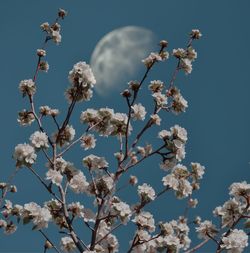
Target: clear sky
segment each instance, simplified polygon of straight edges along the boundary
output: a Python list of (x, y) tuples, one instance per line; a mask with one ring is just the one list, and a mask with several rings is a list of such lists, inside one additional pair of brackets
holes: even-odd
[[(109, 0), (105, 1), (91, 0), (59, 1), (43, 0), (31, 1), (8, 0), (0, 2), (1, 58), (1, 72), (0, 79), (2, 95), (0, 101), (2, 119), (0, 135), (0, 181), (5, 180), (15, 167), (12, 155), (15, 145), (26, 141), (35, 128), (20, 128), (17, 123), (17, 113), (27, 105), (18, 90), (19, 80), (31, 78), (34, 71), (36, 59), (35, 50), (41, 46), (43, 35), (38, 26), (45, 21), (52, 22), (59, 7), (65, 8), (70, 13), (62, 25), (62, 42), (60, 46), (50, 45), (48, 49), (49, 72), (39, 76), (39, 92), (37, 98), (37, 105), (47, 104), (52, 107), (58, 107), (64, 113), (67, 104), (62, 93), (68, 85), (67, 76), (73, 64), (81, 60), (89, 62), (95, 46), (104, 35), (117, 28), (130, 25), (140, 26), (153, 31), (158, 39), (168, 39), (170, 49), (185, 46), (190, 29), (199, 28), (204, 36), (194, 46), (198, 52), (198, 58), (194, 65), (194, 69), (191, 76), (179, 75), (176, 83), (189, 103), (189, 107), (186, 113), (178, 117), (167, 115), (161, 128), (168, 128), (177, 122), (188, 130), (189, 138), (186, 158), (183, 163), (188, 165), (192, 161), (199, 162), (206, 167), (206, 173), (201, 185), (201, 189), (195, 196), (199, 198), (200, 203), (197, 209), (193, 210), (192, 214), (198, 214), (205, 219), (212, 219), (212, 210), (228, 199), (228, 187), (232, 182), (245, 180), (250, 181), (250, 148), (250, 113), (250, 82), (249, 71), (250, 43), (249, 16), (250, 2), (246, 0), (237, 1), (229, 0), (208, 0), (170, 1), (163, 0), (151, 1), (147, 0), (127, 1)], [(24, 227), (20, 226), (15, 234), (9, 237), (0, 234), (0, 252), (42, 252), (42, 243), (39, 233), (31, 232), (31, 226)], [(15, 196), (11, 196), (14, 202), (22, 204), (29, 201), (43, 202), (49, 197), (26, 170), (21, 170), (15, 181), (19, 191)], [(155, 213), (157, 219), (171, 219), (176, 218), (183, 213), (185, 201), (174, 201), (173, 194), (169, 193), (161, 198), (150, 210), (157, 209)], [(94, 98), (87, 104), (78, 105), (72, 122), (74, 126), (79, 125), (79, 113), (89, 107), (112, 107), (117, 111), (125, 112), (125, 102), (117, 95), (104, 98), (94, 93)], [(135, 169), (134, 173), (138, 175), (140, 182), (150, 182), (155, 188), (160, 189), (161, 172), (156, 160)], [(157, 65), (148, 80), (161, 79), (166, 82), (170, 79), (169, 75), (174, 68), (174, 61), (167, 65)], [(106, 147), (109, 140), (99, 140), (95, 154), (111, 158), (117, 144), (113, 139), (109, 151)], [(82, 150), (75, 148), (67, 158), (80, 167), (82, 157), (86, 155)], [(126, 252), (128, 240), (125, 233), (119, 232), (123, 237), (120, 252)], [(124, 196), (128, 201), (136, 199), (135, 192), (131, 192), (131, 196)], [(206, 252), (212, 252), (213, 245), (207, 245)], [(141, 73), (136, 73), (133, 79), (140, 79)], [(146, 98), (141, 98), (145, 104), (150, 105)], [(78, 126), (76, 130), (84, 130), (84, 126)], [(55, 232), (50, 230), (52, 237), (56, 238)], [(153, 135), (146, 135), (149, 142)]]

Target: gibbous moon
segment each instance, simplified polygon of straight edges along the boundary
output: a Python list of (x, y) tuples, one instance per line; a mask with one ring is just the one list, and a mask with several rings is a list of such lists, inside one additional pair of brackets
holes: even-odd
[(136, 73), (144, 66), (141, 60), (146, 57), (155, 48), (156, 40), (154, 33), (147, 29), (135, 26), (127, 26), (112, 31), (104, 36), (97, 44), (92, 54), (90, 63), (97, 82), (95, 88), (99, 95), (104, 96), (113, 95), (115, 91), (121, 91), (127, 87), (127, 83), (131, 80), (135, 80), (140, 78)]

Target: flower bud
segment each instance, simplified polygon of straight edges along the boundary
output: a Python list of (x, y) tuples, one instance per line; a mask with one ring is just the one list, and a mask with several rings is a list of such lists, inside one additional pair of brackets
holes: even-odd
[(124, 97), (131, 97), (131, 94), (129, 90), (127, 89), (126, 89), (120, 94)]
[(139, 89), (140, 85), (138, 81), (131, 81), (127, 84), (129, 84), (129, 89), (130, 87), (133, 91), (137, 91)]
[(46, 249), (50, 249), (54, 247), (53, 246), (47, 239), (44, 245), (45, 250)]
[(133, 186), (137, 184), (138, 182), (138, 180), (136, 176), (131, 175), (129, 180), (129, 184), (131, 184)]
[(49, 68), (49, 66), (48, 62), (44, 61), (41, 61), (39, 65), (39, 70), (47, 72)]
[(164, 40), (161, 40), (160, 43), (159, 43), (162, 48), (164, 48), (168, 46), (168, 41)]
[(10, 192), (15, 193), (17, 192), (17, 187), (15, 185), (11, 185), (10, 188)]
[(46, 56), (46, 51), (43, 49), (37, 49), (37, 54), (39, 57), (43, 57)]
[(58, 11), (58, 17), (59, 17), (63, 19), (64, 19), (65, 16), (67, 16), (67, 11), (65, 11), (65, 10), (60, 8)]
[(7, 184), (4, 182), (0, 182), (0, 189), (2, 189), (6, 188)]

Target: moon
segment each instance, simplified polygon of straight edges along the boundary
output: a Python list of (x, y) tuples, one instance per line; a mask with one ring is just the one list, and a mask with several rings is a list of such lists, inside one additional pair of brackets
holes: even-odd
[(113, 91), (121, 91), (127, 87), (127, 83), (131, 80), (135, 80), (139, 78), (136, 74), (140, 69), (144, 67), (141, 61), (143, 58), (147, 57), (156, 43), (156, 35), (150, 30), (142, 27), (132, 26), (126, 26), (114, 30), (105, 35), (97, 44), (92, 54), (90, 63), (97, 82), (95, 86), (95, 89), (98, 94), (102, 96), (114, 95)]

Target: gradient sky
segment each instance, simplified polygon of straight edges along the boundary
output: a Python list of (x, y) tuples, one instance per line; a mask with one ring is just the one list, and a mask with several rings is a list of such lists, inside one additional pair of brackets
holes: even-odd
[[(192, 211), (192, 215), (198, 214), (205, 219), (213, 219), (212, 210), (228, 199), (228, 187), (232, 182), (245, 180), (249, 181), (250, 141), (250, 117), (249, 113), (250, 101), (249, 97), (250, 91), (249, 63), (250, 49), (250, 18), (249, 14), (250, 4), (248, 0), (235, 1), (231, 0), (190, 1), (171, 1), (161, 0), (155, 1), (131, 0), (123, 1), (111, 0), (105, 1), (91, 0), (59, 1), (43, 0), (31, 1), (7, 0), (0, 3), (1, 14), (0, 19), (1, 72), (0, 79), (2, 96), (0, 102), (2, 121), (0, 135), (0, 181), (4, 181), (13, 170), (15, 165), (11, 157), (16, 144), (25, 142), (35, 130), (34, 126), (27, 128), (19, 127), (16, 120), (17, 112), (26, 107), (26, 102), (21, 97), (17, 88), (20, 80), (31, 78), (34, 70), (36, 59), (35, 50), (41, 46), (43, 35), (38, 26), (45, 21), (52, 22), (59, 7), (64, 8), (70, 12), (62, 25), (62, 42), (60, 46), (49, 45), (47, 59), (51, 67), (47, 74), (41, 74), (38, 79), (39, 91), (37, 98), (37, 105), (47, 104), (52, 107), (58, 107), (63, 115), (67, 105), (62, 93), (68, 85), (67, 76), (74, 63), (82, 60), (89, 61), (96, 44), (107, 33), (117, 28), (130, 25), (140, 26), (152, 30), (159, 39), (168, 39), (170, 48), (184, 47), (190, 30), (198, 27), (203, 33), (202, 39), (193, 45), (198, 52), (198, 57), (191, 75), (179, 74), (176, 84), (190, 104), (186, 113), (178, 117), (166, 114), (161, 128), (168, 128), (177, 123), (188, 129), (187, 158), (182, 162), (187, 165), (192, 161), (198, 161), (206, 167), (206, 173), (201, 185), (201, 190), (194, 195), (201, 201), (198, 208)], [(20, 227), (14, 235), (7, 237), (0, 233), (0, 252), (42, 252), (43, 243), (39, 234), (31, 231), (31, 226)], [(16, 196), (10, 196), (13, 202), (22, 204), (31, 201), (43, 202), (49, 197), (29, 172), (23, 169), (14, 180), (19, 190)], [(148, 210), (153, 210), (157, 220), (170, 220), (176, 218), (183, 213), (185, 201), (175, 201), (172, 191), (161, 198), (159, 202), (152, 205)], [(118, 96), (114, 96), (111, 90), (112, 96), (104, 98), (95, 94), (90, 103), (77, 105), (72, 123), (80, 132), (86, 128), (79, 125), (79, 113), (89, 107), (97, 108), (107, 106), (112, 107), (117, 111), (126, 112), (125, 102)], [(139, 178), (139, 182), (149, 182), (159, 190), (163, 173), (158, 166), (158, 159), (153, 159), (151, 163), (144, 163), (142, 167), (137, 167), (134, 172)], [(148, 80), (160, 79), (167, 82), (175, 65), (173, 59), (168, 64), (156, 65)], [(92, 152), (98, 155), (104, 155), (112, 161), (112, 155), (118, 145), (115, 139), (111, 139), (110, 150), (106, 149), (109, 139), (100, 139), (96, 150)], [(87, 154), (76, 147), (67, 157), (81, 169), (81, 158)], [(120, 252), (126, 252), (128, 241), (133, 237), (125, 238), (126, 230), (131, 232), (132, 227), (127, 227), (124, 232), (118, 231), (119, 236), (123, 236)], [(131, 190), (131, 194), (122, 196), (127, 201), (136, 201), (136, 192)], [(213, 243), (199, 252), (214, 252)], [(58, 237), (53, 230), (47, 231), (54, 240)], [(157, 131), (153, 131), (145, 138), (150, 141)], [(149, 102), (146, 96), (140, 99), (148, 106)], [(136, 73), (133, 79), (141, 79), (141, 73)], [(157, 50), (156, 45), (151, 51)], [(47, 127), (51, 130), (49, 122)], [(43, 169), (40, 165), (39, 172)]]

